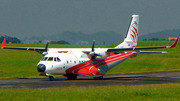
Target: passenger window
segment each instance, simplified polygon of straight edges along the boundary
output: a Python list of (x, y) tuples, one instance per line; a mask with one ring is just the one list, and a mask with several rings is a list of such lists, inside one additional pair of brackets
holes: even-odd
[(48, 60), (49, 61), (53, 61), (53, 57), (49, 57)]

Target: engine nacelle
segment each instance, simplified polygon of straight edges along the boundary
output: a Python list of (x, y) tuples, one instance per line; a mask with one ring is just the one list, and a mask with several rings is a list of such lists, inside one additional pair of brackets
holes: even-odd
[(96, 59), (104, 59), (110, 56), (110, 54), (106, 52), (106, 49), (97, 49), (94, 51), (96, 55), (97, 54), (100, 56), (96, 56)]
[(48, 52), (42, 52), (43, 57), (44, 56), (48, 54)]

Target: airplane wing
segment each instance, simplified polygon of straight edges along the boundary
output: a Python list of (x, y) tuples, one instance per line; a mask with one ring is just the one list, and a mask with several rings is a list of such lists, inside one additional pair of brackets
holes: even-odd
[(47, 49), (48, 43), (47, 43), (45, 48), (28, 48), (14, 47), (6, 47), (6, 39), (4, 39), (2, 44), (1, 48), (6, 49), (14, 49), (23, 50), (27, 50), (36, 51), (42, 54), (43, 51), (47, 51)]
[[(179, 38), (177, 38), (174, 43), (170, 46), (164, 46), (150, 47), (140, 47), (126, 48), (117, 48), (107, 49), (107, 52), (115, 52), (120, 53), (126, 51), (139, 51), (141, 53), (161, 53), (159, 52), (144, 52), (139, 50), (142, 50), (155, 49), (170, 48), (171, 48), (175, 47)], [(163, 53), (165, 52), (160, 52)]]
[[(155, 52), (149, 51), (151, 52), (145, 51), (141, 51), (141, 50), (156, 49), (171, 48), (175, 47), (179, 38), (177, 38), (174, 43), (170, 46), (165, 46), (149, 47), (141, 47), (125, 48), (110, 48), (106, 50), (106, 52), (113, 53), (121, 53), (127, 51), (137, 51), (138, 53), (142, 53), (147, 54), (154, 53), (158, 54), (156, 53), (167, 53), (165, 52)], [(2, 44), (1, 48), (8, 49), (14, 49), (23, 50), (27, 50), (36, 51), (44, 55), (46, 54), (47, 50), (48, 43), (47, 43), (45, 48), (28, 48), (12, 47), (6, 47), (6, 40), (5, 38)], [(94, 43), (93, 41), (92, 51), (82, 51), (86, 54), (88, 54), (94, 56), (101, 56), (99, 55), (94, 52)]]
[(22, 50), (26, 50), (39, 51), (45, 51), (45, 49), (43, 48), (26, 48), (14, 47), (1, 47), (4, 49), (15, 49)]

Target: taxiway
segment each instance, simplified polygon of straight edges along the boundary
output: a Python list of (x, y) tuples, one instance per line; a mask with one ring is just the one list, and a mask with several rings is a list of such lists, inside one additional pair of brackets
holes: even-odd
[(149, 84), (153, 84), (172, 83), (180, 83), (180, 72), (160, 72), (156, 73), (146, 73), (130, 74), (112, 75), (105, 75), (103, 80), (93, 80), (93, 78), (92, 77), (80, 76), (77, 77), (77, 80), (67, 80), (66, 77), (57, 78), (56, 77), (54, 81), (49, 81), (49, 79), (47, 78), (35, 78), (31, 79), (25, 78), (14, 79), (0, 80), (0, 88), (6, 88), (4, 89), (13, 88), (32, 88), (36, 89), (41, 88), (50, 88), (54, 87), (71, 86), (86, 86), (84, 87), (93, 86), (99, 86), (118, 85), (138, 85)]

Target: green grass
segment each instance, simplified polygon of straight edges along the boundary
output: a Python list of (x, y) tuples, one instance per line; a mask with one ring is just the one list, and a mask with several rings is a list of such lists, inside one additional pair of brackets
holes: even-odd
[[(170, 71), (179, 71), (180, 69), (179, 60), (180, 62), (180, 54), (179, 52), (180, 48), (180, 44), (178, 43), (176, 47), (171, 49), (167, 49), (159, 50), (157, 51), (166, 51), (169, 53), (167, 54), (138, 54), (136, 58), (130, 59), (130, 58), (115, 67), (114, 68), (107, 72), (107, 74), (113, 74), (132, 73), (149, 72)], [(33, 51), (19, 50), (0, 49), (0, 79), (15, 78), (30, 78), (41, 77), (37, 71), (36, 66), (39, 61), (43, 56), (42, 55), (38, 53)], [(174, 42), (172, 41), (151, 41), (153, 42), (147, 41), (142, 41), (144, 42), (139, 42), (138, 45), (139, 47), (144, 46), (165, 46), (170, 45)], [(89, 48), (92, 46), (90, 45), (51, 45), (50, 43), (49, 48)], [(7, 46), (14, 47), (43, 47), (46, 45), (40, 44), (7, 44)], [(106, 45), (97, 45), (94, 47), (109, 48), (107, 47), (112, 48), (119, 44), (117, 42), (116, 44)]]
[(128, 86), (105, 86), (97, 87), (99, 86), (93, 87), (80, 87), (74, 86), (66, 87), (54, 88), (34, 89), (0, 89), (0, 100), (3, 101), (33, 101), (31, 100), (40, 101), (179, 101), (180, 97), (180, 86), (179, 82), (174, 84), (166, 84), (148, 85)]
[[(55, 88), (33, 89), (0, 89), (0, 101), (31, 101), (33, 100), (40, 101), (91, 101), (95, 100), (102, 101), (113, 101), (111, 100), (118, 101), (178, 101), (180, 98), (180, 83), (176, 83), (172, 84), (167, 84), (149, 85), (127, 86), (113, 86), (79, 87), (74, 86), (66, 87)], [(180, 69), (179, 62), (180, 58), (180, 54), (179, 52), (180, 48), (179, 42), (176, 47), (171, 49), (163, 49), (163, 51), (168, 51), (168, 54), (139, 54), (136, 58), (128, 59), (122, 63), (110, 70), (107, 74), (133, 73), (146, 72), (172, 71), (179, 71)], [(30, 51), (16, 50), (0, 49), (0, 79), (19, 78), (27, 78), (40, 77), (36, 69), (36, 65), (43, 55), (36, 53), (38, 52)], [(146, 41), (148, 42), (139, 42), (137, 46), (162, 46), (170, 45), (174, 42), (170, 41), (162, 41), (152, 42)], [(76, 47), (90, 48), (91, 45), (86, 46), (84, 45), (49, 45), (49, 48), (55, 48), (53, 47), (62, 48), (72, 48)], [(45, 45), (21, 44), (12, 44), (7, 46), (22, 47), (44, 47)], [(95, 47), (107, 48), (109, 47), (112, 48), (118, 44), (114, 44), (110, 45), (99, 45)]]

